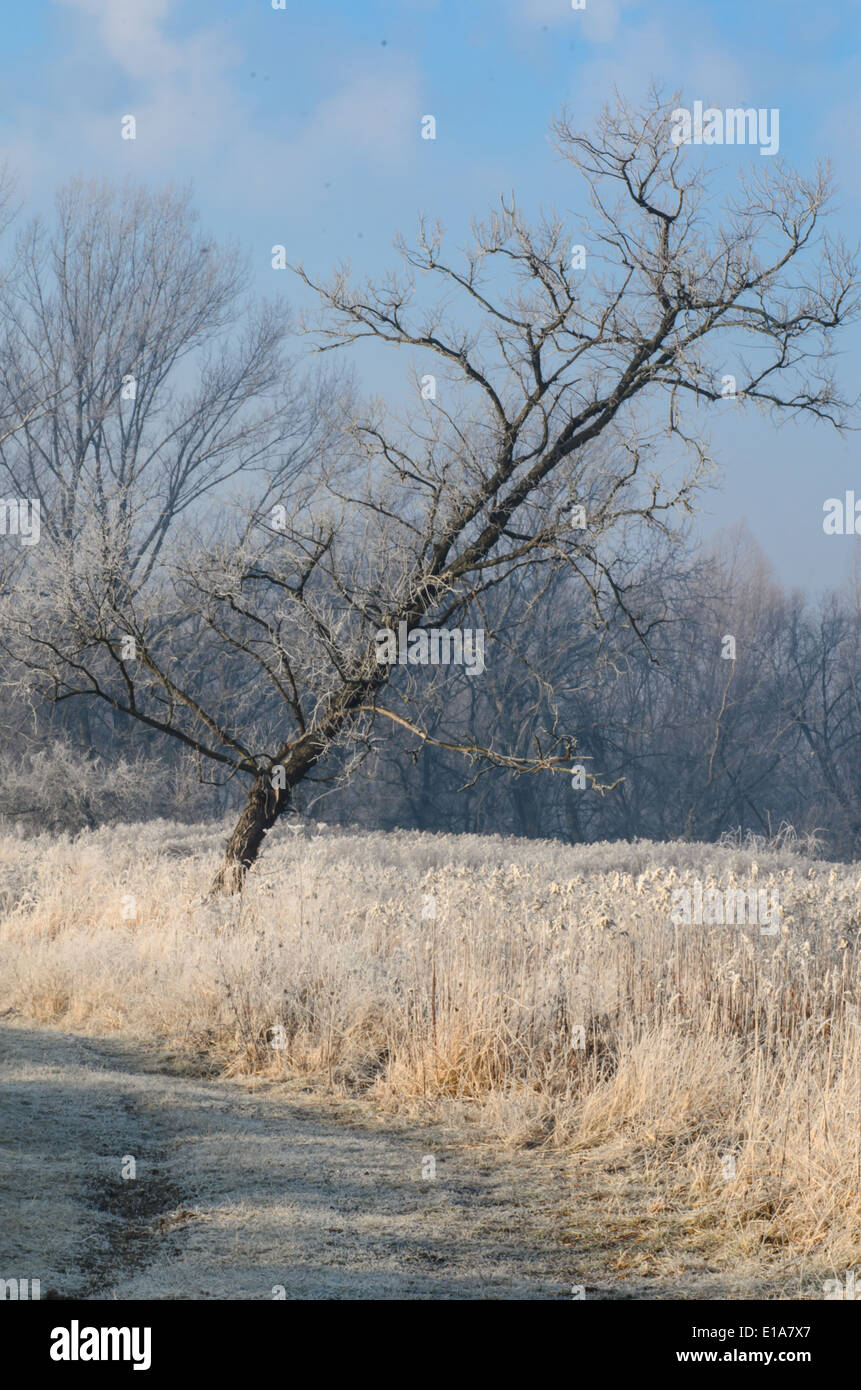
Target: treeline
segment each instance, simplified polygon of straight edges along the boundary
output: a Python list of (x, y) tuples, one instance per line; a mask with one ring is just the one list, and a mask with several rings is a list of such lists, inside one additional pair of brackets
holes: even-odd
[[(786, 829), (817, 838), (825, 854), (854, 857), (861, 841), (861, 589), (855, 580), (816, 600), (778, 585), (750, 534), (739, 528), (713, 549), (657, 554), (629, 578), (625, 602), (609, 629), (596, 621), (580, 592), (559, 573), (540, 589), (528, 573), (489, 596), (462, 624), (485, 630), (485, 670), (470, 675), (466, 666), (403, 667), (391, 681), (384, 714), (361, 749), (334, 749), (296, 799), (296, 814), (320, 821), (376, 827), (556, 837), (573, 842), (637, 838), (715, 840), (728, 834), (773, 836)], [(159, 815), (186, 819), (221, 814), (241, 804), (243, 786), (213, 774), (165, 740), (90, 701), (36, 707), (22, 691), (16, 706), (8, 703), (0, 786), (0, 815), (25, 827), (59, 830)], [(453, 747), (472, 742), (478, 729), (497, 753), (514, 759), (534, 757), (536, 732), (543, 752), (561, 756), (569, 739), (573, 762), (526, 774), (467, 758)], [(202, 685), (212, 671), (203, 631), (194, 664)]]
[(813, 602), (801, 591), (787, 592), (775, 581), (752, 536), (739, 528), (713, 551), (687, 556), (684, 567), (656, 561), (634, 581), (627, 599), (642, 615), (637, 625), (620, 614), (608, 633), (596, 631), (589, 610), (561, 576), (540, 604), (526, 581), (487, 607), (487, 670), (478, 678), (450, 668), (437, 682), (427, 732), (440, 741), (456, 742), (474, 728), (493, 729), (495, 748), (526, 756), (536, 724), (547, 732), (573, 736), (587, 783), (560, 771), (518, 776), (499, 768), (469, 770), (461, 756), (399, 732), (400, 757), (385, 744), (374, 752), (346, 789), (330, 793), (330, 818), (378, 826), (558, 837), (575, 842), (622, 838), (714, 840), (731, 833), (774, 836), (789, 825), (799, 834), (816, 834), (826, 852), (839, 856), (857, 855), (861, 831), (861, 591), (856, 581)]

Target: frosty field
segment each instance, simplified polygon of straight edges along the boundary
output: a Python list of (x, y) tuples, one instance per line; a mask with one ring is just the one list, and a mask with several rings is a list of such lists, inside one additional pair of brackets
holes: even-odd
[[(822, 1298), (823, 1281), (854, 1267), (861, 1256), (861, 1086), (859, 867), (812, 860), (792, 847), (636, 843), (571, 847), (553, 842), (404, 832), (359, 834), (315, 826), (275, 831), (241, 898), (208, 900), (225, 829), (157, 822), (62, 837), (0, 839), (0, 1010), (19, 1027), (104, 1039), (158, 1056), (185, 1077), (245, 1079), (274, 1098), (306, 1086), (312, 1096), (415, 1136), (415, 1153), (427, 1152), (426, 1126), (444, 1125), (463, 1149), (508, 1155), (528, 1190), (530, 1165), (543, 1192), (548, 1162), (570, 1179), (553, 1187), (555, 1237), (574, 1245), (594, 1278), (628, 1296), (714, 1297), (715, 1283), (747, 1296)], [(673, 922), (673, 904), (683, 888), (779, 895), (777, 926)]]

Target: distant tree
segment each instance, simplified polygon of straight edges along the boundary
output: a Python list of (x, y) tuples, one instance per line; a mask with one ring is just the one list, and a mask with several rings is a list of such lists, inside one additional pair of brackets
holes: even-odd
[[(861, 603), (856, 576), (845, 592), (827, 594), (817, 610), (807, 612), (800, 601), (794, 606), (785, 642), (787, 671), (782, 702), (786, 718), (800, 733), (799, 765), (806, 768), (805, 795), (830, 826), (832, 843), (840, 853), (857, 856), (861, 842)], [(811, 796), (818, 784), (819, 796)]]

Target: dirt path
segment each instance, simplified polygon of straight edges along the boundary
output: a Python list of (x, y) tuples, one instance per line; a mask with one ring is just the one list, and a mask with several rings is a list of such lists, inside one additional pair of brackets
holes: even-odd
[[(454, 1144), (440, 1128), (375, 1123), (367, 1113), (280, 1085), (202, 1079), (166, 1073), (164, 1056), (122, 1044), (6, 1022), (0, 1028), (2, 1277), (40, 1278), (43, 1292), (94, 1299), (270, 1299), (279, 1284), (288, 1298), (570, 1299), (576, 1263), (559, 1240), (554, 1214), (566, 1197), (561, 1163)], [(136, 1178), (121, 1178), (124, 1155), (136, 1159)], [(437, 1160), (434, 1180), (421, 1177), (426, 1154)]]
[[(153, 1046), (37, 1028), (7, 1017), (0, 1026), (0, 1278), (40, 1278), (42, 1294), (93, 1299), (272, 1299), (279, 1286), (287, 1299), (570, 1299), (577, 1284), (591, 1300), (780, 1298), (814, 1297), (795, 1273), (781, 1278), (736, 1257), (722, 1258), (719, 1232), (706, 1232), (690, 1213), (657, 1199), (632, 1161), (610, 1149), (567, 1156), (539, 1151), (512, 1153), (438, 1125), (380, 1118), (368, 1103), (334, 1099), (295, 1082), (210, 1079), (189, 1075), (188, 1062)], [(126, 1157), (135, 1158), (136, 1177), (122, 1179)], [(435, 1178), (422, 1176), (427, 1155), (436, 1160)]]

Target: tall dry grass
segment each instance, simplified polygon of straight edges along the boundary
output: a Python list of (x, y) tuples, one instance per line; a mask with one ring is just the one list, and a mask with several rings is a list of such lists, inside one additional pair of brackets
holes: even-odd
[[(463, 1104), (508, 1144), (547, 1143), (582, 1149), (612, 1142), (636, 1158), (647, 1180), (749, 1249), (848, 1269), (861, 1253), (861, 1014), (858, 868), (813, 862), (787, 849), (636, 844), (580, 847), (492, 838), (408, 834), (277, 833), (241, 899), (214, 903), (204, 898), (221, 848), (217, 831), (161, 823), (60, 839), (0, 840), (0, 1007), (73, 1028), (121, 1030), (203, 1054), (228, 1072), (298, 1070), (397, 1107)], [(696, 878), (724, 889), (735, 885), (779, 890), (783, 919), (777, 936), (762, 935), (757, 926), (673, 925), (672, 892)]]

